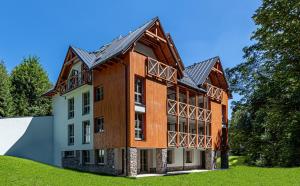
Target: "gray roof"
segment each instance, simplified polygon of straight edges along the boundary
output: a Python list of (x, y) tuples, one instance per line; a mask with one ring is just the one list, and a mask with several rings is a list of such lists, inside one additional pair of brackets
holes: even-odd
[(197, 63), (194, 64), (185, 68), (184, 72), (188, 74), (195, 83), (197, 86), (201, 86), (206, 80), (212, 68), (219, 59), (219, 57), (217, 56), (201, 62)]
[(186, 72), (183, 72), (183, 78), (179, 79), (178, 78), (178, 82), (186, 85), (192, 88), (197, 89), (197, 90), (206, 92), (207, 91), (203, 89), (197, 86), (197, 85)]
[(155, 17), (134, 31), (130, 33), (123, 37), (121, 35), (120, 37), (115, 39), (111, 42), (102, 46), (99, 50), (92, 52), (88, 52), (82, 49), (72, 46), (71, 47), (75, 52), (81, 60), (87, 64), (89, 68), (92, 68), (99, 64), (103, 63), (113, 57), (119, 54), (124, 54), (133, 43), (141, 37), (143, 33), (153, 25), (158, 19), (158, 17)]

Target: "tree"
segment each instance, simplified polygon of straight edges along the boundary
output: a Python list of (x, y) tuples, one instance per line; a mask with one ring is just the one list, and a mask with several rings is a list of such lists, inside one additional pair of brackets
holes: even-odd
[(4, 117), (11, 116), (12, 108), (12, 98), (10, 92), (10, 81), (9, 76), (6, 69), (5, 65), (3, 61), (0, 61), (0, 117)]
[(236, 143), (241, 143), (249, 163), (262, 166), (300, 166), (300, 61), (300, 4), (299, 0), (264, 0), (261, 6), (256, 10), (253, 19), (257, 26), (257, 30), (253, 34), (252, 39), (255, 43), (248, 47), (244, 48), (244, 62), (227, 71), (232, 90), (242, 96), (241, 100), (235, 103), (234, 107), (232, 125), (238, 134), (234, 134), (242, 138), (239, 142), (235, 141), (233, 145), (238, 146)]
[(49, 115), (51, 110), (51, 104), (49, 99), (41, 95), (46, 92), (51, 86), (47, 74), (43, 69), (39, 62), (39, 58), (33, 57), (24, 58), (21, 64), (14, 68), (11, 75), (11, 79), (12, 89), (11, 93), (13, 97), (14, 107), (14, 114), (20, 116), (30, 116)]

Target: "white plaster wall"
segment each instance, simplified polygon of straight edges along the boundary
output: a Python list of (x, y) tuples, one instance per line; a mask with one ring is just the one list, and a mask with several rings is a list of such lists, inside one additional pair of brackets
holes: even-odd
[[(58, 94), (54, 96), (52, 101), (53, 105), (54, 127), (54, 164), (57, 166), (61, 166), (61, 152), (68, 150), (91, 150), (93, 147), (93, 131), (94, 127), (93, 112), (93, 85), (84, 85), (62, 96)], [(91, 121), (90, 122), (91, 132), (91, 139), (89, 144), (83, 144), (82, 137), (82, 122), (87, 120)], [(90, 113), (82, 116), (82, 93), (87, 92), (88, 90), (90, 93)], [(68, 108), (67, 99), (74, 97), (74, 118), (68, 120)], [(74, 124), (74, 145), (70, 146), (68, 144), (68, 124)]]
[[(186, 151), (183, 158), (183, 148), (171, 148), (169, 149), (173, 149), (174, 153), (173, 154), (173, 163), (171, 164), (167, 164), (168, 167), (178, 167), (183, 166), (183, 162), (184, 164), (184, 166), (190, 166), (201, 165), (201, 154), (199, 149), (187, 149), (191, 151), (192, 151), (193, 155), (192, 163), (185, 163), (185, 161)], [(187, 150), (186, 148), (185, 151)]]
[(42, 117), (28, 117), (8, 118), (0, 119), (0, 155), (7, 155), (25, 158), (49, 164), (53, 163), (53, 116), (44, 116)]

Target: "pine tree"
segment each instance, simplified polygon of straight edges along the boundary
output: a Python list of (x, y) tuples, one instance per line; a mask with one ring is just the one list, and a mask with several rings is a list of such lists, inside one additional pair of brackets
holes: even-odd
[(9, 76), (6, 69), (5, 65), (3, 61), (0, 61), (0, 117), (6, 117), (11, 116), (12, 108), (12, 98), (10, 92), (10, 81)]
[(51, 110), (51, 101), (47, 98), (41, 95), (46, 92), (51, 86), (47, 74), (43, 69), (39, 62), (39, 58), (35, 57), (30, 57), (23, 59), (22, 63), (13, 69), (11, 76), (12, 89), (11, 93), (13, 97), (14, 109), (14, 114), (18, 116), (32, 116), (49, 115)]

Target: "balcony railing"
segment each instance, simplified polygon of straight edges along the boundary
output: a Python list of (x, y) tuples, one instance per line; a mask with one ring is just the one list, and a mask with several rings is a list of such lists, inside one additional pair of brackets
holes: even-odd
[(186, 147), (204, 149), (211, 148), (212, 146), (212, 140), (211, 136), (202, 135), (198, 135), (190, 133), (179, 132), (173, 131), (168, 131), (168, 146), (171, 147)]
[(161, 79), (165, 80), (169, 82), (176, 83), (177, 81), (177, 70), (174, 68), (156, 60), (149, 57), (148, 56), (148, 60), (147, 71), (148, 75), (151, 75)]
[(88, 83), (91, 83), (92, 79), (91, 72), (89, 71), (82, 71), (82, 72), (70, 77), (66, 80), (60, 83), (58, 87), (59, 87), (59, 91), (61, 95), (73, 90), (76, 89), (76, 88)]
[(207, 96), (208, 96), (213, 99), (219, 101), (223, 100), (222, 99), (222, 89), (207, 83), (206, 85), (207, 91)]
[[(212, 112), (209, 110), (198, 107), (184, 103), (175, 101), (176, 100), (168, 99), (167, 102), (167, 112), (169, 115), (173, 115), (187, 118), (187, 117), (191, 119), (197, 119), (201, 121), (211, 122), (211, 116)], [(177, 103), (179, 106), (179, 111), (177, 114)], [(198, 111), (198, 115), (196, 118), (196, 114)]]

